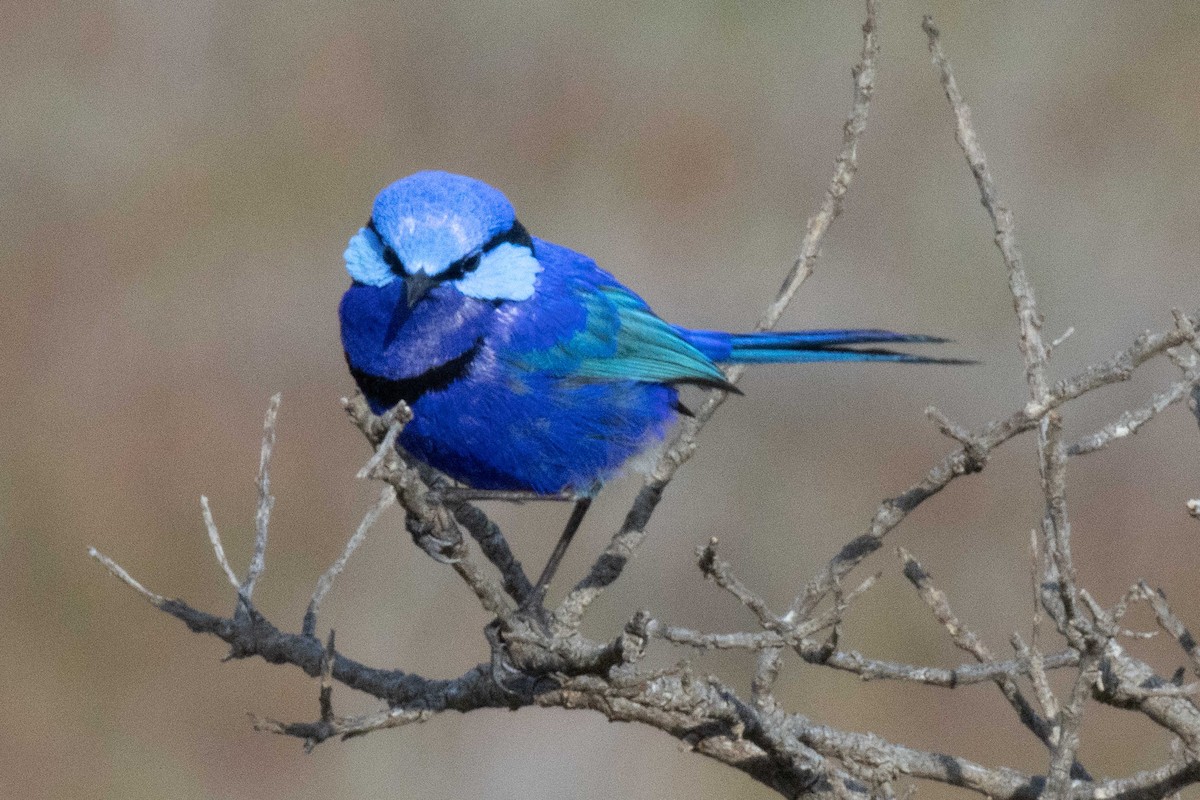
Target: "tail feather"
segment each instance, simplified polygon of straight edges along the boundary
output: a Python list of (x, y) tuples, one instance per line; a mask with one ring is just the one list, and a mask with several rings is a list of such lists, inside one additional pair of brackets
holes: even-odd
[(928, 344), (945, 343), (950, 340), (939, 337), (917, 334), (906, 334), (876, 329), (849, 329), (782, 332), (762, 332), (735, 334), (717, 331), (680, 331), (690, 343), (715, 362), (753, 364), (845, 361), (864, 361), (951, 364), (971, 364), (977, 362), (962, 359), (930, 357), (892, 350), (884, 347), (856, 348), (852, 346), (866, 344)]

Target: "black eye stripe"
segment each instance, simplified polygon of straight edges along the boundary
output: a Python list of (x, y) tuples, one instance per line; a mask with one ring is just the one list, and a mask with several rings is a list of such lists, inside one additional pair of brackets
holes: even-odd
[[(485, 243), (481, 249), (453, 263), (437, 277), (443, 280), (458, 280), (478, 267), (483, 256), (503, 244), (507, 243), (532, 248), (532, 238), (522, 224), (515, 219), (511, 227), (495, 235)], [(392, 247), (386, 244), (380, 234), (372, 216), (365, 227), (376, 235), (383, 247), (383, 258), (394, 273), (404, 275), (404, 266), (398, 255)]]
[(475, 270), (479, 266), (482, 256), (497, 248), (502, 244), (509, 243), (521, 246), (532, 247), (532, 239), (522, 224), (515, 220), (513, 224), (509, 229), (494, 236), (486, 242), (480, 250), (455, 262), (445, 271), (441, 274), (445, 280), (456, 280)]
[(457, 280), (463, 277), (468, 273), (473, 271), (478, 267), (483, 254), (477, 252), (472, 255), (457, 261), (439, 275), (439, 280), (445, 280), (450, 281)]

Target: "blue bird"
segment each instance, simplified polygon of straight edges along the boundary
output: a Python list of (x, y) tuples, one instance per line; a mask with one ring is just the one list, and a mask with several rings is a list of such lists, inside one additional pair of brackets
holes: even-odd
[[(854, 345), (942, 342), (940, 338), (870, 329), (737, 333), (682, 328), (661, 320), (640, 297), (582, 253), (529, 235), (504, 194), (480, 180), (439, 171), (425, 171), (397, 180), (377, 194), (368, 223), (351, 238), (343, 257), (352, 282), (340, 304), (341, 336), (351, 374), (377, 415), (405, 400), (415, 414), (398, 439), (408, 452), (470, 489), (577, 500), (574, 513), (556, 553), (565, 548), (598, 488), (633, 457), (659, 445), (686, 408), (680, 403), (677, 386), (690, 384), (734, 391), (717, 364), (852, 361), (963, 363), (876, 348), (854, 349)], [(557, 562), (553, 556), (538, 585), (544, 589)]]

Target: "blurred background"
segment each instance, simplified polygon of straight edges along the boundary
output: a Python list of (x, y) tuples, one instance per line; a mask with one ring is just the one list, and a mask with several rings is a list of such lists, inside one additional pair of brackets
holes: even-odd
[[(777, 288), (832, 172), (860, 42), (860, 2), (464, 3), (6, 3), (0, 39), (0, 402), (0, 614), (5, 630), (0, 652), (0, 796), (38, 798), (770, 797), (769, 791), (652, 730), (606, 724), (600, 714), (530, 710), (456, 715), (303, 754), (297, 741), (251, 731), (246, 711), (293, 721), (316, 716), (316, 684), (297, 671), (255, 661), (220, 663), (226, 649), (151, 608), (85, 556), (94, 544), (156, 591), (222, 613), (233, 603), (203, 534), (198, 496), (208, 494), (236, 565), (248, 556), (262, 415), (271, 394), (282, 391), (271, 547), (257, 599), (273, 622), (296, 630), (313, 585), (378, 492), (353, 476), (369, 452), (337, 404), (352, 388), (337, 339), (336, 304), (347, 283), (340, 254), (382, 185), (422, 167), (468, 172), (505, 190), (531, 232), (589, 253), (674, 322), (745, 330)], [(1200, 8), (1192, 3), (912, 3), (882, 2), (880, 72), (857, 180), (815, 272), (784, 319), (785, 327), (881, 326), (953, 337), (938, 353), (982, 360), (972, 369), (870, 365), (756, 369), (706, 431), (698, 454), (670, 488), (634, 565), (596, 607), (587, 630), (607, 637), (637, 609), (710, 631), (751, 627), (751, 617), (698, 575), (691, 553), (711, 536), (750, 584), (781, 605), (839, 545), (864, 529), (879, 500), (908, 486), (951, 446), (921, 414), (930, 403), (972, 427), (1012, 412), (1026, 397), (1006, 279), (919, 28), (921, 13), (934, 12), (1017, 228), (1052, 339), (1071, 325), (1076, 334), (1054, 354), (1058, 377), (1109, 356), (1145, 329), (1171, 326), (1170, 307), (1198, 307), (1196, 195), (1200, 180)], [(1200, 528), (1183, 504), (1200, 493), (1197, 423), (1179, 406), (1135, 438), (1073, 464), (1069, 480), (1077, 563), (1085, 584), (1109, 604), (1139, 577), (1165, 588), (1186, 621), (1200, 625), (1194, 578)], [(921, 557), (962, 618), (999, 654), (1030, 622), (1028, 535), (1040, 514), (1032, 439), (1007, 444), (982, 474), (957, 481), (891, 537)], [(415, 551), (392, 511), (348, 567), (323, 614), (345, 652), (369, 663), (451, 677), (486, 657), (483, 612), (456, 578)], [(855, 679), (791, 661), (779, 685), (786, 706), (817, 720), (1021, 769), (1044, 771), (1047, 758), (990, 685), (949, 692)], [(842, 643), (875, 656), (950, 667), (964, 661), (902, 578), (889, 546), (868, 565), (885, 576), (851, 616)], [(1163, 761), (1167, 739), (1137, 716), (1091, 709), (1081, 757), (1095, 774), (1122, 775)], [(1078, 436), (1146, 399), (1175, 376), (1166, 364), (1071, 407), (1067, 431)], [(493, 508), (521, 558), (540, 565), (566, 516), (566, 508)], [(576, 578), (614, 530), (639, 483), (631, 478), (606, 489), (559, 577)], [(695, 667), (746, 686), (753, 659), (705, 655)], [(1181, 661), (1169, 641), (1134, 646), (1167, 673)], [(340, 690), (340, 713), (367, 712), (373, 704)]]

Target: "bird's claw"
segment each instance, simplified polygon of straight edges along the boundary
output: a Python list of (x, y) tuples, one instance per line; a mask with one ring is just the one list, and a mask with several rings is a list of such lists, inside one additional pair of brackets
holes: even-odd
[(439, 563), (450, 565), (459, 563), (465, 555), (461, 538), (451, 539), (439, 537), (432, 532), (432, 527), (411, 518), (405, 524), (415, 544), (434, 560)]
[(493, 683), (504, 693), (514, 697), (517, 693), (507, 685), (510, 679), (521, 675), (521, 671), (513, 665), (507, 651), (507, 646), (503, 639), (501, 631), (502, 623), (497, 619), (488, 624), (484, 630), (485, 636), (489, 644), (491, 652), (490, 666)]

